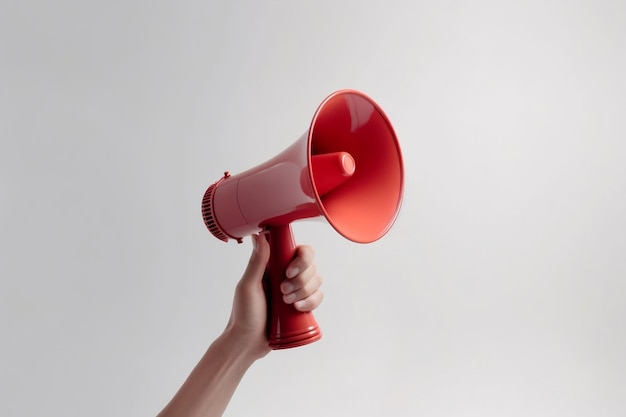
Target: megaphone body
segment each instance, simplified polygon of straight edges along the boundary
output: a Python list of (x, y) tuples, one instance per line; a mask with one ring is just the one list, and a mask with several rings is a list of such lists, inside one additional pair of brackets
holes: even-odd
[(318, 108), (307, 132), (281, 153), (260, 165), (236, 175), (227, 172), (205, 192), (202, 204), (203, 219), (210, 232), (219, 239), (225, 241), (232, 239), (241, 242), (244, 236), (265, 231), (270, 244), (270, 256), (266, 272), (268, 304), (268, 342), (272, 349), (292, 348), (313, 342), (322, 338), (320, 329), (311, 312), (298, 312), (294, 307), (283, 302), (279, 284), (285, 279), (285, 269), (295, 255), (296, 246), (290, 224), (297, 220), (323, 217), (344, 237), (357, 243), (370, 243), (382, 237), (389, 230), (398, 214), (402, 198), (404, 177), (401, 150), (391, 123), (378, 105), (363, 93), (353, 90), (340, 90), (327, 97)]

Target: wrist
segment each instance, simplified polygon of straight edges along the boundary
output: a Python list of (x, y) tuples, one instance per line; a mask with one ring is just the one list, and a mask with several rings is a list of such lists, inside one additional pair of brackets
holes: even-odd
[(271, 350), (268, 342), (265, 336), (252, 337), (250, 333), (244, 330), (240, 331), (234, 326), (228, 326), (216, 341), (224, 346), (222, 347), (232, 353), (232, 355), (236, 356), (245, 363), (248, 363), (248, 366), (267, 355)]

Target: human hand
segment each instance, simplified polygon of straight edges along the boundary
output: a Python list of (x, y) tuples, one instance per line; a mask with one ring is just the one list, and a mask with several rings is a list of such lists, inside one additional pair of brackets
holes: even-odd
[[(263, 277), (270, 253), (270, 247), (263, 235), (252, 235), (253, 250), (246, 269), (236, 288), (231, 315), (226, 331), (240, 343), (248, 348), (251, 354), (256, 358), (264, 357), (271, 350), (268, 344), (266, 332), (267, 314), (267, 304), (265, 292), (263, 286)], [(288, 304), (293, 304), (295, 309), (301, 311), (311, 311), (318, 307), (322, 301), (323, 295), (320, 289), (322, 280), (313, 261), (314, 253), (312, 246), (302, 245), (296, 248), (296, 256), (286, 269), (286, 279), (281, 285), (281, 291), (283, 295), (283, 301)]]
[[(248, 368), (257, 360), (271, 351), (266, 333), (267, 311), (267, 303), (263, 283), (263, 277), (270, 253), (270, 247), (264, 236), (252, 235), (253, 250), (245, 272), (236, 287), (231, 315), (227, 326), (223, 333), (213, 342), (177, 393), (161, 412), (158, 417), (181, 416), (222, 416), (235, 390)], [(322, 294), (320, 290), (321, 279), (313, 262), (314, 252), (310, 246), (297, 246), (295, 259), (288, 266), (286, 272), (287, 277), (281, 286), (284, 302), (291, 304), (299, 311), (312, 311), (322, 302)]]

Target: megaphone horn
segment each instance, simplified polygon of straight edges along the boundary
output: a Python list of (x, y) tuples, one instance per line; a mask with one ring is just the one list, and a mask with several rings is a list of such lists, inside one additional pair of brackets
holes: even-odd
[(400, 208), (404, 185), (404, 175), (401, 151), (393, 127), (382, 110), (371, 98), (356, 90), (340, 90), (331, 94), (319, 105), (307, 132), (281, 153), (260, 165), (236, 175), (226, 172), (223, 177), (208, 188), (202, 201), (202, 214), (206, 226), (215, 237), (224, 241), (233, 239), (241, 243), (243, 237), (266, 230), (271, 252), (265, 276), (268, 283), (268, 339), (271, 349), (282, 349), (304, 345), (321, 339), (321, 331), (311, 312), (298, 312), (294, 307), (283, 302), (279, 284), (285, 279), (285, 269), (295, 256), (296, 246), (290, 223), (298, 220), (324, 216), (334, 229), (344, 237), (358, 243), (370, 243), (384, 236), (394, 223)]

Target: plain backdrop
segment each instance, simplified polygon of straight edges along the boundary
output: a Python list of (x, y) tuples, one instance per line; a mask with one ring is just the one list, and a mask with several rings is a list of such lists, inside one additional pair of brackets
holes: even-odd
[(203, 225), (199, 207), (204, 190), (227, 170), (237, 173), (267, 160), (295, 141), (306, 129), (317, 106), (331, 91), (346, 88), (360, 89), (380, 103), (396, 129), (404, 153), (406, 186), (402, 210), (393, 229), (380, 241), (365, 246), (346, 241), (324, 222), (299, 222), (293, 226), (298, 243), (313, 244), (326, 298), (315, 315), (324, 333), (323, 341), (296, 349), (274, 352), (250, 368), (227, 410), (227, 416), (625, 416), (626, 408), (626, 5), (622, 0), (432, 1), (154, 1), (4, 0), (0, 5), (0, 403), (1, 416), (154, 416), (170, 399), (228, 318), (233, 290), (251, 252), (250, 242), (226, 244), (212, 237)]

